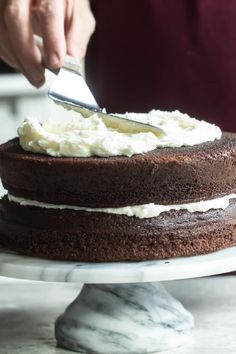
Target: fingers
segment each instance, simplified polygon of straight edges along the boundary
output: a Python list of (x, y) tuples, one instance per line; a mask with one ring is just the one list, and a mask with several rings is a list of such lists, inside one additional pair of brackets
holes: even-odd
[(2, 59), (4, 61), (9, 65), (16, 69), (18, 69), (16, 58), (14, 58), (14, 54), (10, 44), (10, 42), (6, 27), (5, 25), (3, 16), (5, 7), (4, 8), (5, 4), (2, 0), (0, 3), (0, 14), (2, 15), (0, 19), (0, 59)]
[[(0, 58), (6, 62), (9, 65), (15, 68), (16, 69), (18, 68), (16, 60), (14, 58), (14, 54), (11, 47), (7, 31), (3, 18), (1, 18), (0, 21)], [(0, 14), (2, 14), (4, 13), (5, 3), (6, 2), (1, 1), (0, 4)]]
[(32, 84), (38, 87), (42, 85), (44, 81), (44, 68), (42, 64), (42, 55), (35, 43), (33, 34), (36, 27), (38, 32), (42, 37), (45, 56), (44, 61), (47, 66), (54, 69), (58, 68), (62, 65), (66, 52), (71, 55), (76, 57), (83, 58), (86, 52), (88, 42), (95, 28), (95, 21), (92, 13), (90, 9), (89, 0), (4, 0), (0, 0), (0, 57), (4, 59), (8, 64), (22, 71)]
[(0, 30), (0, 59), (1, 59), (7, 63), (7, 64), (16, 69), (19, 67), (15, 58), (14, 59), (14, 54), (12, 49), (10, 45), (10, 43), (6, 29), (1, 25), (4, 23), (1, 23)]
[(71, 18), (67, 19), (65, 29), (66, 27), (67, 53), (72, 56), (77, 57), (81, 59), (85, 56), (87, 48), (88, 43), (91, 36), (95, 29), (95, 20), (90, 8), (89, 1), (87, 0), (73, 0), (73, 10), (71, 16)]
[(9, 51), (11, 50), (7, 50), (5, 46), (3, 41), (1, 41), (0, 48), (0, 59), (2, 59), (4, 61), (10, 66), (16, 69), (18, 69), (18, 66), (15, 60), (14, 61), (14, 56), (12, 52)]
[(30, 6), (31, 0), (7, 0), (4, 15), (4, 20), (9, 40), (8, 51), (13, 56), (14, 60), (19, 68), (32, 84), (38, 87), (42, 85), (44, 81), (44, 69), (42, 65), (42, 58), (41, 54), (34, 41), (31, 20)]
[(43, 43), (45, 56), (45, 65), (53, 69), (58, 68), (62, 65), (64, 57), (66, 53), (66, 45), (64, 29), (64, 15), (65, 11), (64, 6), (64, 0), (38, 0), (37, 3), (38, 20), (40, 25), (41, 33), (43, 39)]

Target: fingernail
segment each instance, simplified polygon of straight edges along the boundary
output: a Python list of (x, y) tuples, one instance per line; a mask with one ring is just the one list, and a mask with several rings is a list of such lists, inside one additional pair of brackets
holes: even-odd
[(44, 76), (31, 75), (29, 78), (29, 80), (33, 86), (35, 86), (37, 88), (41, 87), (44, 83), (45, 79)]
[(57, 54), (56, 53), (52, 53), (47, 59), (47, 65), (51, 68), (58, 68), (60, 65), (60, 60)]
[(30, 75), (33, 81), (37, 83), (37, 82), (41, 82), (44, 78), (44, 74), (41, 72), (33, 71), (35, 72), (31, 73), (31, 75)]
[(45, 78), (43, 78), (40, 80), (35, 81), (35, 82), (34, 86), (37, 88), (39, 88), (44, 84), (45, 80)]

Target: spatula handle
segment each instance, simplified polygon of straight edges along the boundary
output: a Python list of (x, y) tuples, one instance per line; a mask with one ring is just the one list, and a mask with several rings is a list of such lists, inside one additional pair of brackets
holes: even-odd
[[(66, 54), (64, 60), (64, 62), (62, 66), (67, 69), (68, 69), (77, 73), (80, 73), (81, 65), (81, 61), (78, 59)], [(42, 54), (43, 59), (44, 58), (43, 41), (41, 37), (36, 35), (34, 35), (35, 40), (36, 44), (40, 50)], [(60, 69), (53, 69), (49, 68), (45, 65), (46, 68), (55, 74), (59, 74), (58, 73)]]

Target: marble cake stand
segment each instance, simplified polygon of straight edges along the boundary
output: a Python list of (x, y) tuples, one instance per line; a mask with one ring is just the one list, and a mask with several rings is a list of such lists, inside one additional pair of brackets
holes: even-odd
[(180, 302), (172, 297), (164, 288), (160, 282), (165, 281), (199, 277), (228, 272), (236, 270), (236, 246), (207, 255), (157, 261), (110, 263), (103, 263), (97, 264), (46, 260), (21, 256), (17, 254), (0, 250), (0, 275), (17, 278), (24, 279), (54, 282), (77, 282), (85, 284), (79, 295), (75, 300), (56, 321), (55, 330), (56, 338), (60, 346), (82, 353), (95, 354), (134, 354), (155, 353), (176, 347), (184, 343), (188, 339), (194, 324), (192, 315), (184, 308)]

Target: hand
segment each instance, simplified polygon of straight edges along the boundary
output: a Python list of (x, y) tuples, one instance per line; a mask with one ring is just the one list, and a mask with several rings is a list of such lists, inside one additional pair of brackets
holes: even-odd
[[(34, 86), (39, 87), (44, 83), (44, 67), (42, 63), (44, 61), (45, 65), (53, 69), (57, 69), (62, 65), (64, 57), (66, 53), (75, 57), (84, 58), (86, 51), (88, 42), (95, 28), (95, 21), (89, 5), (89, 0), (0, 0), (0, 57), (11, 66), (21, 71)], [(43, 39), (44, 59), (41, 52), (35, 43), (34, 34), (40, 35)]]

